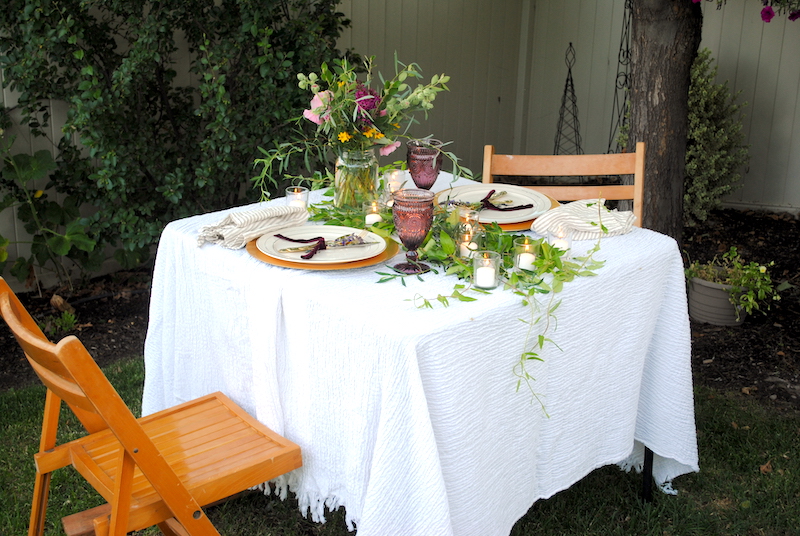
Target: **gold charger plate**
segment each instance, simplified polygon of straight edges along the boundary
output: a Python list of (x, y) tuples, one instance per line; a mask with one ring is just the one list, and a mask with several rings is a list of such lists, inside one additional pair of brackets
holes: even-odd
[(289, 261), (272, 257), (265, 254), (256, 246), (257, 238), (247, 243), (246, 248), (249, 254), (255, 258), (271, 265), (289, 268), (309, 270), (338, 270), (351, 269), (372, 266), (387, 261), (396, 255), (399, 249), (399, 244), (393, 240), (385, 238), (386, 243), (386, 247), (383, 252), (375, 256), (362, 260), (346, 262), (322, 263), (317, 263), (313, 264)]
[[(501, 229), (505, 231), (520, 231), (531, 230), (531, 227), (536, 218), (519, 222), (498, 224)], [(559, 206), (561, 204), (556, 200), (549, 196), (542, 194), (550, 200), (551, 204), (550, 210)], [(440, 192), (434, 196), (434, 205), (438, 207), (438, 199)]]

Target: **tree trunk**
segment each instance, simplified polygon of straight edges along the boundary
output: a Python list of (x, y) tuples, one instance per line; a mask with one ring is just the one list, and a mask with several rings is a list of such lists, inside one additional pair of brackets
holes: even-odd
[(691, 65), (697, 53), (702, 33), (702, 13), (700, 5), (687, 0), (632, 0), (632, 24), (630, 110), (630, 126), (629, 147), (634, 147), (637, 140), (646, 142), (646, 158), (643, 226), (674, 237), (680, 243), (683, 225), (682, 220), (683, 191), (688, 115), (687, 107)]

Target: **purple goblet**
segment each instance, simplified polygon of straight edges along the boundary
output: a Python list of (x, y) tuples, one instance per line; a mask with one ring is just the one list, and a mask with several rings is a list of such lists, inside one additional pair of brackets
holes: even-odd
[(403, 189), (393, 193), (393, 218), (396, 231), (407, 251), (406, 255), (407, 261), (394, 266), (394, 269), (406, 274), (417, 274), (429, 271), (431, 267), (418, 262), (417, 248), (421, 245), (430, 229), (432, 224), (434, 206), (433, 205), (434, 194), (430, 191), (418, 189)]
[(423, 139), (421, 140), (409, 140), (407, 143), (407, 162), (409, 171), (413, 181), (418, 188), (429, 190), (435, 182), (441, 169), (443, 160), (443, 155), (441, 151), (442, 142), (434, 139)]

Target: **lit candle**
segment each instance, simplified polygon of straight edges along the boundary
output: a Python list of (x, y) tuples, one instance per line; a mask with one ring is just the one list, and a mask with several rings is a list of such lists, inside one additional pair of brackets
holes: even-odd
[(461, 242), (459, 250), (461, 258), (470, 258), (478, 247), (476, 242), (472, 241), (470, 237), (465, 240), (467, 241)]
[(571, 248), (571, 230), (560, 227), (548, 236), (548, 241), (552, 246), (561, 250), (567, 253)]
[(301, 186), (293, 186), (286, 189), (286, 193), (287, 205), (291, 207), (298, 207), (303, 209), (307, 209), (308, 189)]
[(384, 220), (380, 214), (380, 204), (376, 201), (372, 201), (374, 202), (364, 204), (365, 218), (365, 226), (371, 226)]
[(390, 192), (393, 193), (401, 189), (403, 185), (405, 176), (404, 172), (400, 170), (394, 170), (389, 172), (387, 176), (387, 186)]
[(489, 251), (480, 251), (473, 254), (473, 282), (475, 287), (485, 289), (494, 289), (498, 284), (498, 272), (500, 264), (500, 253)]

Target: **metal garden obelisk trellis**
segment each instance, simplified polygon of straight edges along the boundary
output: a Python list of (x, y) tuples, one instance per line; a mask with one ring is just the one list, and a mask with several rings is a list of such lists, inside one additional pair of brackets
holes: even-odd
[(575, 49), (570, 41), (565, 60), (568, 68), (568, 72), (561, 104), (555, 140), (554, 154), (584, 154), (581, 145), (580, 126), (578, 116), (577, 102), (571, 70), (575, 62)]
[(631, 57), (630, 48), (632, 0), (626, 0), (624, 10), (620, 47), (618, 55), (618, 63), (613, 104), (612, 120), (607, 153), (620, 153), (625, 147), (625, 142), (627, 138), (627, 125), (629, 106), (629, 98), (628, 94), (630, 86), (630, 61)]

